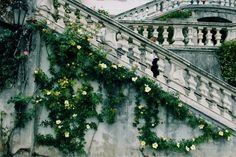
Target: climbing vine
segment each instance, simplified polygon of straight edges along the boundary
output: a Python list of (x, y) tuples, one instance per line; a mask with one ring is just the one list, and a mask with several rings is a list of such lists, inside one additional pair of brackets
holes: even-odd
[(225, 81), (232, 85), (232, 86), (236, 87), (236, 52), (235, 54), (236, 48), (236, 40), (232, 40), (230, 41), (226, 41), (222, 44), (217, 52), (220, 64), (221, 64), (221, 67), (222, 75)]
[(1, 66), (0, 75), (1, 80), (0, 83), (0, 91), (7, 87), (10, 87), (16, 82), (17, 78), (19, 63), (20, 63), (18, 59), (14, 57), (14, 52), (16, 48), (16, 44), (14, 44), (18, 42), (16, 40), (16, 36), (12, 31), (5, 29), (1, 29), (0, 32), (0, 59), (0, 68)]
[[(135, 116), (133, 126), (139, 130), (140, 150), (149, 147), (156, 151), (164, 150), (167, 151), (188, 152), (196, 149), (197, 145), (210, 140), (225, 139), (229, 139), (231, 132), (227, 129), (221, 129), (208, 123), (201, 118), (194, 115), (177, 97), (165, 92), (153, 81), (145, 77), (136, 76), (135, 71), (131, 71), (119, 64), (114, 64), (106, 59), (106, 52), (94, 48), (89, 44), (90, 37), (78, 24), (71, 24), (64, 33), (59, 34), (48, 28), (42, 23), (32, 24), (32, 28), (40, 31), (47, 46), (50, 51), (49, 56), (50, 66), (49, 70), (51, 74), (47, 75), (42, 69), (35, 69), (34, 73), (36, 82), (40, 88), (40, 94), (33, 97), (32, 101), (35, 105), (44, 106), (48, 109), (48, 119), (41, 122), (42, 126), (52, 128), (55, 134), (38, 134), (36, 140), (38, 144), (49, 145), (57, 147), (65, 154), (79, 154), (84, 153), (85, 135), (88, 130), (92, 129), (96, 130), (98, 122), (106, 122), (110, 124), (115, 122), (119, 109), (125, 102), (128, 98), (124, 91), (125, 88), (132, 88), (137, 93), (136, 98), (136, 106), (134, 110)], [(158, 113), (161, 106), (165, 107), (167, 111), (173, 115), (175, 119), (181, 120), (194, 129), (199, 129), (202, 133), (200, 136), (193, 139), (184, 139), (180, 141), (173, 139), (160, 137), (152, 130), (160, 125), (160, 120)], [(91, 84), (92, 80), (98, 82), (100, 91), (96, 92)], [(98, 104), (102, 106), (101, 112), (97, 110)], [(91, 121), (91, 118), (98, 120)]]
[(182, 9), (184, 10), (178, 10), (165, 15), (159, 18), (159, 20), (164, 21), (169, 20), (167, 19), (178, 18), (188, 18), (192, 16), (192, 11), (187, 9)]

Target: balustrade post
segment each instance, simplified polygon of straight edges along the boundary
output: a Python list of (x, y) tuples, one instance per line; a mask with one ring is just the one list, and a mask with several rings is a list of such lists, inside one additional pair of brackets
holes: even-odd
[(206, 45), (209, 46), (213, 46), (212, 37), (211, 28), (207, 28), (206, 41)]
[(209, 95), (209, 91), (208, 82), (205, 78), (201, 78), (200, 80), (201, 84), (199, 88), (201, 96), (200, 103), (206, 107), (207, 108), (209, 108), (210, 105), (209, 104), (207, 100), (207, 99)]
[(151, 76), (153, 76), (153, 72), (151, 70), (152, 62), (154, 58), (153, 52), (152, 51), (154, 50), (150, 49), (149, 51), (149, 48), (146, 48), (145, 51), (145, 57), (143, 58), (145, 58), (144, 62), (145, 66), (146, 64), (145, 73)]
[(229, 114), (229, 113), (232, 109), (231, 100), (230, 102), (231, 93), (229, 91), (225, 90), (223, 92), (224, 96), (223, 94), (223, 110), (222, 115), (228, 119), (232, 119), (232, 118)]
[(166, 84), (166, 80), (164, 76), (165, 76), (165, 57), (161, 55), (158, 55), (159, 61), (158, 59), (157, 66), (158, 64), (159, 75), (157, 76), (157, 80), (162, 83)]
[(199, 46), (203, 46), (205, 44), (202, 42), (203, 38), (203, 33), (202, 32), (203, 28), (202, 27), (198, 27), (198, 44)]
[(193, 3), (194, 5), (197, 4), (197, 0), (193, 0)]
[(220, 32), (221, 29), (220, 28), (216, 28), (217, 33), (215, 35), (216, 42), (216, 46), (220, 46), (222, 44), (220, 43), (221, 39), (222, 36)]
[(138, 62), (139, 63), (141, 57), (141, 53), (139, 49), (139, 48), (141, 45), (141, 43), (135, 40), (133, 42), (134, 46), (133, 51), (133, 56), (137, 63)]
[(236, 102), (236, 96), (235, 95), (233, 96), (232, 97), (233, 104), (232, 102), (233, 106), (232, 104), (232, 114), (234, 118), (234, 121), (236, 121), (236, 104), (235, 106)]
[(188, 40), (189, 38), (188, 45), (190, 46), (194, 45), (193, 40), (193, 28), (192, 27), (188, 27)]
[(199, 0), (199, 5), (202, 5), (203, 4), (203, 0)]
[(168, 46), (169, 44), (167, 38), (168, 40), (168, 36), (169, 32), (167, 31), (168, 27), (169, 26), (164, 26), (163, 36), (164, 42), (163, 41), (163, 46)]
[(189, 87), (190, 92), (189, 92), (188, 96), (192, 99), (196, 101), (197, 101), (197, 96), (196, 98), (195, 92), (197, 88), (197, 81), (196, 83), (195, 79), (197, 75), (194, 73), (190, 71), (189, 72), (189, 76), (190, 76), (188, 81)]
[(135, 25), (133, 25), (134, 31), (135, 33), (139, 34), (138, 29), (139, 26)]
[(218, 107), (218, 103), (220, 107), (221, 106), (222, 106), (221, 102), (221, 98), (219, 93), (220, 89), (218, 86), (213, 83), (212, 84), (212, 89), (211, 93), (212, 97), (212, 101), (213, 101), (211, 106), (210, 107), (213, 111), (220, 114), (221, 112), (219, 108)]
[(147, 32), (148, 26), (143, 26), (144, 30), (143, 32), (143, 36), (146, 38), (148, 38), (148, 30)]
[(157, 31), (158, 27), (157, 25), (157, 27), (153, 26), (154, 31), (153, 32), (153, 37), (154, 37), (156, 41), (153, 41), (157, 44), (159, 44), (158, 37), (159, 32)]
[(184, 37), (182, 32), (183, 26), (178, 25), (174, 25), (174, 33), (173, 37), (174, 41), (173, 45), (178, 46), (184, 46), (184, 41), (183, 43)]
[(208, 5), (209, 4), (209, 0), (205, 0), (205, 5)]
[(225, 6), (228, 6), (229, 8), (230, 4), (229, 0), (225, 0)]
[(233, 7), (235, 6), (235, 0), (231, 0), (230, 6)]
[(225, 0), (220, 0), (220, 4), (221, 6), (225, 6)]

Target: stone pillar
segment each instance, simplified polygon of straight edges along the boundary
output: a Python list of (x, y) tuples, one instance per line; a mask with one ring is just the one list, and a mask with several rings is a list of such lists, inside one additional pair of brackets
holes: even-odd
[(164, 26), (163, 36), (164, 42), (163, 41), (163, 46), (165, 46), (169, 45), (169, 42), (167, 41), (168, 37), (168, 33), (169, 34), (167, 30), (168, 28), (168, 26)]
[(195, 79), (197, 75), (194, 73), (190, 71), (189, 74), (189, 78), (188, 82), (190, 91), (188, 96), (192, 99), (196, 101), (197, 101), (197, 96), (196, 98), (195, 92), (197, 88), (197, 81), (196, 83)]
[(173, 37), (174, 41), (173, 45), (178, 46), (184, 46), (184, 41), (183, 43), (184, 37), (182, 31), (183, 27), (179, 25), (174, 25), (174, 33)]
[(213, 46), (212, 37), (211, 28), (207, 28), (206, 42), (206, 45), (209, 46)]
[(203, 28), (202, 27), (198, 27), (198, 44), (199, 46), (203, 46), (205, 44), (202, 42), (203, 38), (203, 33), (202, 32)]
[(200, 90), (201, 97), (200, 101), (201, 105), (206, 106), (204, 107), (209, 108), (209, 102), (208, 104), (207, 99), (209, 95), (209, 89), (208, 82), (205, 78), (201, 78), (200, 80), (201, 84), (199, 88)]
[(221, 39), (222, 36), (220, 32), (221, 29), (220, 28), (216, 28), (217, 33), (215, 35), (216, 42), (216, 46), (220, 46), (222, 44), (220, 43)]

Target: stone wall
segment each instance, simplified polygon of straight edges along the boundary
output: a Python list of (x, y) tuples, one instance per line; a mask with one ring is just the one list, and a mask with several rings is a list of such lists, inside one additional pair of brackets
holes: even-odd
[[(212, 141), (199, 147), (191, 153), (187, 154), (183, 154), (168, 152), (157, 152), (155, 156), (148, 148), (141, 152), (140, 149), (140, 145), (137, 137), (138, 133), (137, 129), (133, 127), (134, 109), (135, 92), (131, 89), (127, 89), (125, 93), (129, 97), (124, 106), (121, 107), (119, 113), (116, 123), (112, 125), (97, 122), (98, 128), (96, 131), (92, 130), (88, 131), (86, 136), (87, 142), (85, 148), (87, 153), (86, 157), (156, 157), (154, 156), (163, 157), (202, 157), (206, 156), (211, 157), (234, 157), (236, 153), (235, 147), (236, 145), (236, 139), (234, 136), (229, 142), (214, 142)], [(37, 132), (44, 133), (52, 132), (50, 128), (44, 128), (39, 125), (40, 121), (47, 118), (47, 112), (45, 108), (40, 106), (37, 111), (38, 117), (29, 122), (25, 128), (20, 130), (16, 129), (13, 133), (13, 135), (10, 141), (11, 145), (11, 151), (14, 155), (14, 157), (29, 157), (33, 156), (40, 157), (67, 157), (62, 154), (56, 149), (52, 147), (39, 146), (33, 142)], [(30, 96), (37, 92), (37, 87), (35, 86), (33, 74), (35, 68), (39, 67), (46, 71), (48, 70), (49, 64), (47, 57), (47, 49), (37, 33), (33, 38), (33, 43), (32, 45), (33, 51), (31, 51), (27, 65), (27, 83), (24, 89), (24, 93)], [(161, 107), (159, 114), (161, 118), (161, 124), (155, 129), (157, 134), (165, 138), (175, 138), (180, 140), (183, 138), (191, 139), (201, 134), (198, 130), (193, 130), (182, 122), (176, 120), (163, 109)], [(0, 93), (0, 110), (6, 112), (6, 115), (1, 126), (5, 128), (8, 127), (10, 131), (13, 129), (15, 116), (13, 104), (6, 104), (10, 97), (16, 95), (19, 91), (19, 83), (11, 89), (7, 89)], [(95, 90), (98, 90), (96, 82), (92, 84)], [(0, 144), (0, 153), (4, 151)], [(1, 145), (4, 141), (0, 141)]]

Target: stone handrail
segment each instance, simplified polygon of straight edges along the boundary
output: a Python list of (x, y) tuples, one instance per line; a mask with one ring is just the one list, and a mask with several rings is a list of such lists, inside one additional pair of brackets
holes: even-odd
[(236, 38), (236, 34), (234, 33), (236, 29), (236, 24), (229, 23), (225, 23), (193, 22), (180, 22), (152, 21), (134, 21), (126, 20), (118, 21), (128, 27), (129, 27), (137, 33), (141, 34), (145, 37), (149, 39), (159, 45), (167, 47), (186, 47), (203, 48), (216, 47), (220, 46), (223, 41), (232, 39)]
[(174, 11), (181, 8), (191, 7), (198, 6), (214, 6), (227, 8), (234, 9), (236, 10), (236, 0), (155, 0), (153, 1), (140, 6), (124, 12), (115, 16), (115, 19), (120, 20), (138, 20), (149, 19), (153, 17), (159, 17), (169, 12)]
[[(75, 22), (79, 19), (76, 18), (79, 9), (80, 17), (79, 22), (83, 24), (83, 28), (97, 36), (91, 40), (91, 44), (101, 47), (109, 52), (108, 59), (115, 63), (120, 64), (130, 69), (130, 68), (135, 66), (137, 69), (137, 74), (146, 76), (154, 80), (166, 91), (175, 93), (179, 95), (180, 100), (187, 104), (195, 110), (215, 121), (236, 131), (236, 99), (235, 101), (236, 93), (236, 88), (233, 87), (202, 70), (192, 65), (187, 61), (170, 51), (159, 46), (140, 35), (134, 32), (130, 29), (108, 17), (99, 14), (80, 3), (74, 0), (59, 0), (60, 5), (59, 10), (60, 19), (56, 22), (55, 22), (50, 14), (49, 14), (52, 9), (47, 9), (38, 5), (36, 16), (38, 18), (46, 18), (50, 27), (58, 31), (62, 31), (67, 22)], [(151, 69), (153, 59), (156, 55), (159, 59), (158, 64), (159, 75), (154, 79)], [(97, 25), (103, 26), (98, 28), (94, 31)]]

